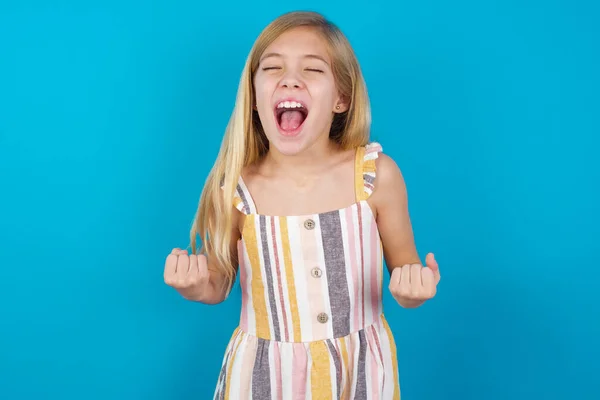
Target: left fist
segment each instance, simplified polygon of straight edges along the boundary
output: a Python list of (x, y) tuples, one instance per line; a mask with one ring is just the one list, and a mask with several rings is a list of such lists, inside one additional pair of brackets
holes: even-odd
[(426, 258), (426, 266), (424, 267), (419, 264), (408, 264), (394, 269), (391, 276), (390, 281), (389, 288), (393, 296), (402, 307), (409, 308), (417, 307), (435, 296), (440, 278), (439, 268), (433, 254), (429, 253)]

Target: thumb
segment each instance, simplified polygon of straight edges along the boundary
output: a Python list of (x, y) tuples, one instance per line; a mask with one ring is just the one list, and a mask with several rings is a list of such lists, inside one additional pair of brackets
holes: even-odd
[(440, 274), (439, 270), (439, 266), (437, 262), (433, 253), (429, 253), (426, 257), (426, 266), (432, 270), (438, 279)]

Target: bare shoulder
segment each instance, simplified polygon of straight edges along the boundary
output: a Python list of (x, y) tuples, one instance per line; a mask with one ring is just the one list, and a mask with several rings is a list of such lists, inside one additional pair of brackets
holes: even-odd
[(387, 202), (393, 202), (406, 201), (406, 186), (404, 178), (400, 168), (394, 159), (382, 152), (376, 160), (376, 176), (373, 193), (371, 197), (373, 205), (378, 209), (380, 205), (384, 207)]

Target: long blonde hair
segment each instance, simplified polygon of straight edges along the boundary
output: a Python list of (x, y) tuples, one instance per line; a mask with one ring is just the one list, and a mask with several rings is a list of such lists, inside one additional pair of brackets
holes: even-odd
[(217, 159), (206, 181), (190, 233), (192, 252), (196, 253), (196, 235), (201, 234), (203, 246), (200, 252), (207, 255), (213, 265), (224, 274), (228, 291), (235, 280), (236, 265), (230, 254), (233, 214), (233, 202), (238, 181), (243, 168), (256, 162), (267, 153), (269, 146), (257, 112), (253, 110), (254, 97), (253, 78), (259, 64), (260, 57), (268, 46), (285, 31), (298, 27), (311, 27), (317, 30), (328, 43), (332, 62), (332, 70), (339, 92), (349, 103), (349, 108), (346, 112), (334, 115), (330, 132), (330, 138), (339, 144), (343, 150), (366, 145), (369, 140), (371, 120), (370, 104), (366, 87), (357, 59), (348, 40), (338, 27), (317, 13), (296, 11), (284, 14), (273, 21), (264, 29), (255, 42), (247, 58), (240, 80), (235, 105), (226, 130)]

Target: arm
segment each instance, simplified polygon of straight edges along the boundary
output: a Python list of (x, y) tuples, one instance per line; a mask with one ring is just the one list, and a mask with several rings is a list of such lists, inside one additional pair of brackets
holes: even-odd
[(409, 214), (407, 192), (405, 182), (401, 172), (396, 163), (388, 156), (381, 153), (377, 161), (377, 176), (375, 182), (375, 187), (371, 200), (376, 211), (378, 227), (383, 245), (384, 255), (390, 274), (390, 289), (394, 297), (401, 306), (408, 308), (418, 307), (426, 301), (434, 296), (439, 278), (439, 270), (432, 253), (426, 257), (427, 267), (423, 267), (416, 248), (412, 226)]
[(385, 258), (390, 275), (394, 268), (409, 264), (420, 264), (421, 262), (416, 249), (411, 221), (409, 215), (407, 193), (404, 179), (399, 168), (391, 158), (384, 154), (380, 154), (377, 160), (377, 172), (374, 191), (371, 198), (377, 214), (377, 222), (383, 244)]

